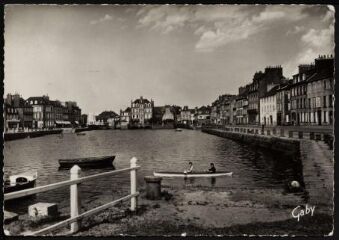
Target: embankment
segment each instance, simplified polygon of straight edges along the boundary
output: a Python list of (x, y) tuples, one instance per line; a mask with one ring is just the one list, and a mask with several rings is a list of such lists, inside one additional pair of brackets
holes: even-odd
[(202, 129), (202, 132), (215, 135), (226, 138), (238, 141), (244, 143), (259, 147), (270, 149), (272, 150), (290, 154), (295, 154), (299, 152), (300, 146), (300, 141), (293, 139), (270, 136), (255, 134), (238, 133), (232, 132), (227, 132), (223, 130), (217, 129)]
[(63, 131), (60, 129), (56, 130), (40, 131), (24, 132), (8, 133), (4, 133), (4, 140), (7, 141), (16, 140), (18, 139), (29, 138), (27, 137), (32, 138), (39, 137), (52, 134), (59, 134)]

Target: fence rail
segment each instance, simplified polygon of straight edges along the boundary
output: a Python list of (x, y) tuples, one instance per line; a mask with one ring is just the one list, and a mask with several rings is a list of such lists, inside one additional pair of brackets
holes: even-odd
[[(135, 212), (137, 203), (137, 196), (140, 194), (137, 191), (137, 185), (136, 170), (140, 168), (140, 166), (137, 166), (137, 160), (134, 156), (130, 161), (130, 168), (126, 168), (97, 174), (80, 178), (79, 175), (81, 171), (80, 167), (76, 165), (71, 168), (70, 173), (70, 180), (60, 182), (25, 190), (4, 194), (4, 200), (16, 199), (22, 197), (53, 190), (64, 187), (70, 186), (70, 218), (40, 230), (34, 232), (23, 234), (26, 235), (42, 235), (57, 229), (71, 224), (71, 233), (74, 233), (78, 231), (80, 227), (80, 223), (78, 221), (83, 218), (94, 214), (113, 206), (124, 201), (131, 199), (131, 205), (130, 210)], [(80, 201), (78, 191), (78, 184), (89, 181), (98, 178), (106, 176), (111, 176), (119, 174), (124, 172), (130, 172), (131, 186), (131, 193), (128, 195), (90, 210), (86, 212), (79, 214), (80, 206)]]

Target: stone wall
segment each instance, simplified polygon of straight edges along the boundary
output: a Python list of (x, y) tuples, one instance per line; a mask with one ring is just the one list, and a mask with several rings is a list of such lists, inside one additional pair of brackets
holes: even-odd
[(300, 141), (295, 139), (283, 138), (276, 137), (256, 134), (249, 134), (243, 133), (227, 132), (222, 130), (216, 129), (202, 129), (203, 132), (211, 134), (230, 139), (238, 141), (244, 143), (259, 147), (267, 148), (272, 150), (286, 153), (291, 154), (295, 154), (299, 152)]

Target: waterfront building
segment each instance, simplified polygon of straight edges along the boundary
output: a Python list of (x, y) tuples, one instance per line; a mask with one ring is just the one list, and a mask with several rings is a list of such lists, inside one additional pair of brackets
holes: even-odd
[(181, 122), (181, 114), (182, 108), (180, 106), (172, 105), (171, 108), (171, 112), (173, 113), (174, 117), (174, 123), (176, 124)]
[(206, 125), (210, 124), (211, 123), (210, 119), (211, 115), (211, 107), (209, 106), (203, 106), (199, 108), (196, 107), (195, 114), (195, 125), (200, 127)]
[(260, 123), (259, 114), (260, 116), (259, 99), (259, 83), (263, 80), (264, 76), (264, 74), (260, 71), (254, 74), (252, 83), (249, 84), (248, 89), (248, 124), (257, 125)]
[(165, 123), (174, 123), (175, 118), (173, 109), (171, 109), (171, 106), (167, 105), (163, 108), (165, 108), (165, 111), (162, 117), (162, 122)]
[(131, 109), (132, 108), (128, 107), (123, 111), (124, 110), (120, 110), (120, 128), (123, 129), (128, 129), (131, 118)]
[(248, 111), (247, 113), (248, 105), (248, 93), (249, 87), (248, 85), (244, 87), (239, 87), (239, 93), (237, 97), (236, 98), (236, 105), (235, 103), (236, 111), (236, 124), (239, 125), (243, 125), (248, 124)]
[(18, 94), (17, 93), (13, 95), (12, 94), (8, 94), (6, 99), (5, 102), (11, 106), (15, 108), (18, 114), (18, 117), (20, 121), (19, 126), (19, 128), (24, 129), (32, 129), (33, 125), (33, 107), (27, 102)]
[(270, 126), (276, 126), (277, 124), (277, 90), (279, 87), (279, 85), (271, 88), (264, 96), (260, 98), (260, 123), (261, 125)]
[(230, 123), (231, 125), (235, 125), (236, 123), (236, 109), (237, 111), (236, 104), (236, 97), (235, 97), (231, 99), (230, 102)]
[(96, 121), (99, 122), (104, 123), (102, 124), (110, 128), (115, 128), (116, 124), (117, 123), (119, 119), (118, 118), (119, 115), (113, 111), (103, 111), (97, 116), (96, 117)]
[(308, 77), (306, 82), (307, 94), (307, 105), (306, 119), (309, 125), (332, 125), (334, 117), (333, 113), (334, 111), (333, 107), (334, 95), (334, 60), (332, 55), (330, 56), (319, 56), (315, 61), (313, 74)]
[(212, 104), (211, 111), (211, 122), (212, 124), (221, 125), (229, 124), (230, 116), (230, 100), (236, 96), (229, 94), (222, 94), (224, 95), (220, 95)]
[(86, 114), (82, 114), (81, 117), (81, 122), (80, 123), (82, 127), (83, 127), (87, 126), (88, 122), (88, 115)]
[(81, 109), (78, 107), (77, 102), (73, 101), (67, 101), (66, 100), (65, 105), (67, 109), (68, 117), (68, 121), (70, 121), (73, 126), (79, 126), (81, 118)]
[(11, 131), (15, 131), (19, 130), (19, 123), (20, 125), (19, 115), (17, 109), (13, 106), (5, 102), (4, 107), (4, 112), (5, 128), (5, 132)]
[[(283, 75), (283, 70), (281, 66), (267, 66), (264, 72), (260, 71), (254, 74), (252, 82), (243, 87), (239, 88), (239, 94), (237, 98), (236, 105), (236, 124), (252, 124), (256, 125), (261, 122), (260, 109), (260, 98), (265, 97), (268, 91), (273, 87), (286, 82), (286, 80)], [(246, 109), (247, 115), (245, 112)]]
[(131, 123), (136, 126), (141, 127), (149, 126), (151, 124), (152, 120), (154, 103), (153, 100), (149, 101), (149, 100), (145, 98), (145, 99), (141, 96), (140, 98), (133, 101), (131, 101)]
[[(290, 88), (291, 100), (291, 123), (294, 125), (306, 125), (309, 121), (309, 114), (306, 113), (309, 111), (307, 96), (307, 79), (315, 73), (315, 67), (312, 63), (307, 65), (305, 64), (303, 65), (299, 65), (298, 73), (293, 75), (293, 79), (292, 84)], [(312, 120), (314, 119), (312, 114)]]
[(33, 108), (33, 127), (36, 128), (42, 129), (43, 128), (52, 128), (55, 126), (54, 119), (53, 106), (50, 101), (48, 96), (43, 95), (45, 96), (39, 97), (28, 97), (27, 101)]
[(189, 109), (188, 106), (184, 106), (180, 113), (180, 123), (187, 125), (189, 125), (193, 124), (195, 111), (194, 109)]
[(50, 101), (50, 102), (53, 107), (53, 114), (52, 114), (54, 118), (55, 127), (59, 128), (62, 127), (70, 127), (72, 122), (68, 121), (68, 116), (65, 120), (64, 117), (65, 110), (67, 110), (66, 106), (64, 104), (57, 100), (53, 101)]
[(278, 87), (276, 96), (277, 112), (277, 125), (290, 125), (290, 112), (291, 108), (290, 99), (290, 89), (292, 81), (293, 80), (289, 80), (288, 83), (282, 84)]

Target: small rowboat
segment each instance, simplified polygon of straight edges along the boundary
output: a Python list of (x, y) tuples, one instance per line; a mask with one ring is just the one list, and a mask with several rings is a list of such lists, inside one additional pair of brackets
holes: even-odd
[(74, 166), (72, 165), (78, 165), (79, 167), (86, 168), (94, 168), (109, 167), (113, 167), (113, 162), (115, 158), (115, 156), (102, 156), (100, 157), (91, 157), (85, 158), (65, 159), (59, 159), (59, 162), (60, 168), (70, 168)]
[(175, 131), (180, 132), (183, 130), (179, 128), (178, 128), (176, 129), (175, 130)]
[(5, 180), (4, 189), (4, 194), (22, 190), (35, 187), (37, 177), (37, 173), (31, 174), (27, 173), (23, 173), (21, 174), (13, 175), (9, 176), (9, 179)]
[(217, 172), (213, 173), (207, 172), (194, 172), (190, 173), (176, 172), (164, 172), (160, 171), (162, 172), (153, 172), (154, 177), (155, 176), (164, 177), (178, 177), (189, 178), (206, 177), (217, 177), (228, 176), (232, 176), (233, 174), (233, 172)]

